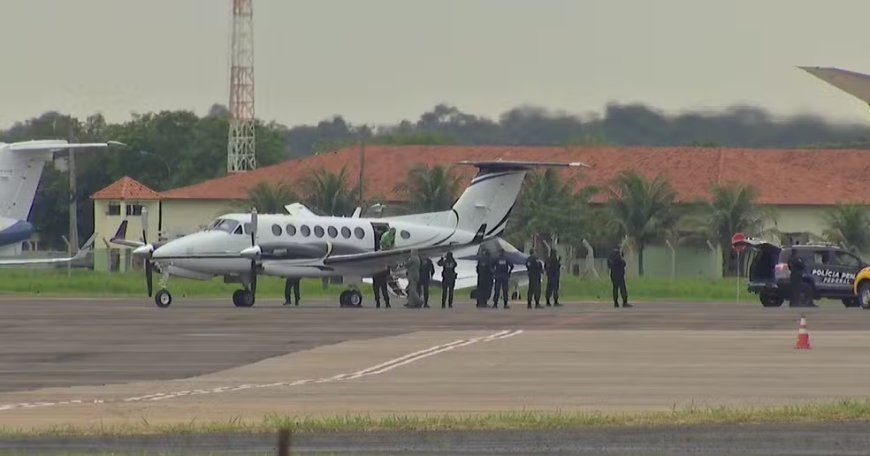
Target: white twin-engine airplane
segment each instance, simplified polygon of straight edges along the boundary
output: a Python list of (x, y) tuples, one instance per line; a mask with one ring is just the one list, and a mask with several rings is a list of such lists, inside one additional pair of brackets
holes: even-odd
[[(454, 251), (477, 245), (501, 235), (520, 191), (525, 174), (534, 166), (589, 167), (581, 163), (545, 163), (497, 160), (493, 161), (463, 161), (458, 164), (477, 166), (478, 173), (450, 210), (384, 218), (330, 217), (318, 216), (306, 211), (296, 214), (257, 214), (256, 209), (249, 213), (226, 214), (213, 221), (206, 230), (194, 233), (163, 243), (148, 243), (143, 229), (143, 242), (123, 239), (124, 225), (112, 239), (113, 243), (135, 247), (133, 255), (144, 258), (148, 295), (152, 294), (154, 268), (161, 272), (160, 289), (154, 297), (158, 307), (168, 307), (173, 299), (166, 288), (170, 275), (208, 281), (222, 275), (225, 281), (241, 283), (243, 288), (233, 292), (232, 300), (236, 307), (250, 307), (255, 303), (257, 275), (306, 278), (343, 276), (347, 284), (356, 284), (387, 267), (396, 268), (414, 251), (421, 256), (437, 257), (448, 251)], [(341, 293), (339, 300), (343, 306), (359, 306), (363, 295), (353, 286)], [(380, 235), (391, 228), (397, 231), (392, 249), (381, 250)]]
[[(45, 164), (53, 159), (54, 152), (73, 149), (97, 149), (124, 144), (112, 141), (104, 143), (69, 143), (65, 140), (33, 140), (13, 143), (0, 143), (0, 247), (8, 248), (29, 239), (34, 230), (32, 224), (27, 221)], [(0, 266), (11, 266), (70, 262), (85, 256), (96, 237), (91, 237), (79, 250), (75, 256), (66, 258), (0, 259)]]

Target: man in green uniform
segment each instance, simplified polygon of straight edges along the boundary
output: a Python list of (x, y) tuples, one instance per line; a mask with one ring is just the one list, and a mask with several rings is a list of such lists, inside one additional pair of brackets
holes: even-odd
[(393, 248), (395, 243), (395, 236), (396, 232), (395, 228), (391, 227), (390, 229), (383, 233), (380, 239), (380, 250), (388, 250)]

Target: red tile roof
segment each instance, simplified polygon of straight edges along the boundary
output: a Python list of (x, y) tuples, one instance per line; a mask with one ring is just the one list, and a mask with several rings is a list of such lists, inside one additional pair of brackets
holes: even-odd
[(91, 196), (92, 199), (99, 200), (159, 200), (161, 195), (143, 184), (127, 176), (125, 176), (106, 187), (98, 191)]
[[(492, 146), (378, 146), (368, 145), (365, 150), (364, 198), (383, 197), (390, 201), (401, 201), (403, 197), (392, 191), (396, 184), (404, 180), (407, 170), (416, 164), (433, 165), (438, 164), (449, 165), (461, 160), (477, 160), (582, 161), (593, 167), (582, 171), (562, 170), (564, 177), (578, 172), (577, 189), (589, 185), (606, 186), (619, 173), (625, 170), (634, 170), (649, 178), (660, 174), (667, 178), (677, 193), (679, 201), (685, 202), (707, 198), (712, 184), (733, 182), (754, 184), (759, 191), (759, 203), (774, 205), (831, 205), (840, 202), (870, 202), (870, 187), (866, 181), (870, 171), (870, 150), (789, 150), (755, 149), (619, 147), (514, 147)], [(260, 182), (278, 183), (284, 181), (299, 193), (306, 193), (300, 182), (318, 168), (337, 173), (342, 166), (346, 167), (349, 185), (356, 185), (359, 171), (359, 148), (349, 147), (334, 152), (292, 160), (245, 173), (227, 176), (166, 192), (161, 195), (164, 199), (240, 200), (246, 198), (246, 190)], [(457, 167), (465, 184), (473, 176), (473, 168)], [(599, 195), (596, 200), (603, 201), (603, 195)]]

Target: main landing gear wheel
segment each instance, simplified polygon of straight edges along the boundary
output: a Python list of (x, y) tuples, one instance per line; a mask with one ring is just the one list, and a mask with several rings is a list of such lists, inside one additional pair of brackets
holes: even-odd
[(240, 289), (233, 292), (232, 298), (233, 304), (237, 307), (252, 307), (254, 304), (254, 297), (252, 292), (248, 290)]
[(165, 289), (161, 289), (156, 293), (155, 298), (155, 304), (160, 308), (165, 308), (169, 307), (172, 301), (172, 297), (170, 293)]
[(346, 290), (341, 293), (339, 297), (339, 302), (341, 307), (362, 307), (362, 294), (357, 290), (350, 290)]

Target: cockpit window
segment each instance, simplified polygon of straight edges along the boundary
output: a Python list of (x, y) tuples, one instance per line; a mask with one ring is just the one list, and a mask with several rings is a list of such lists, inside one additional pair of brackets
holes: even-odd
[(222, 219), (218, 219), (213, 222), (209, 228), (209, 230), (218, 231), (223, 231), (229, 233), (233, 233), (239, 226), (239, 222), (234, 220)]

